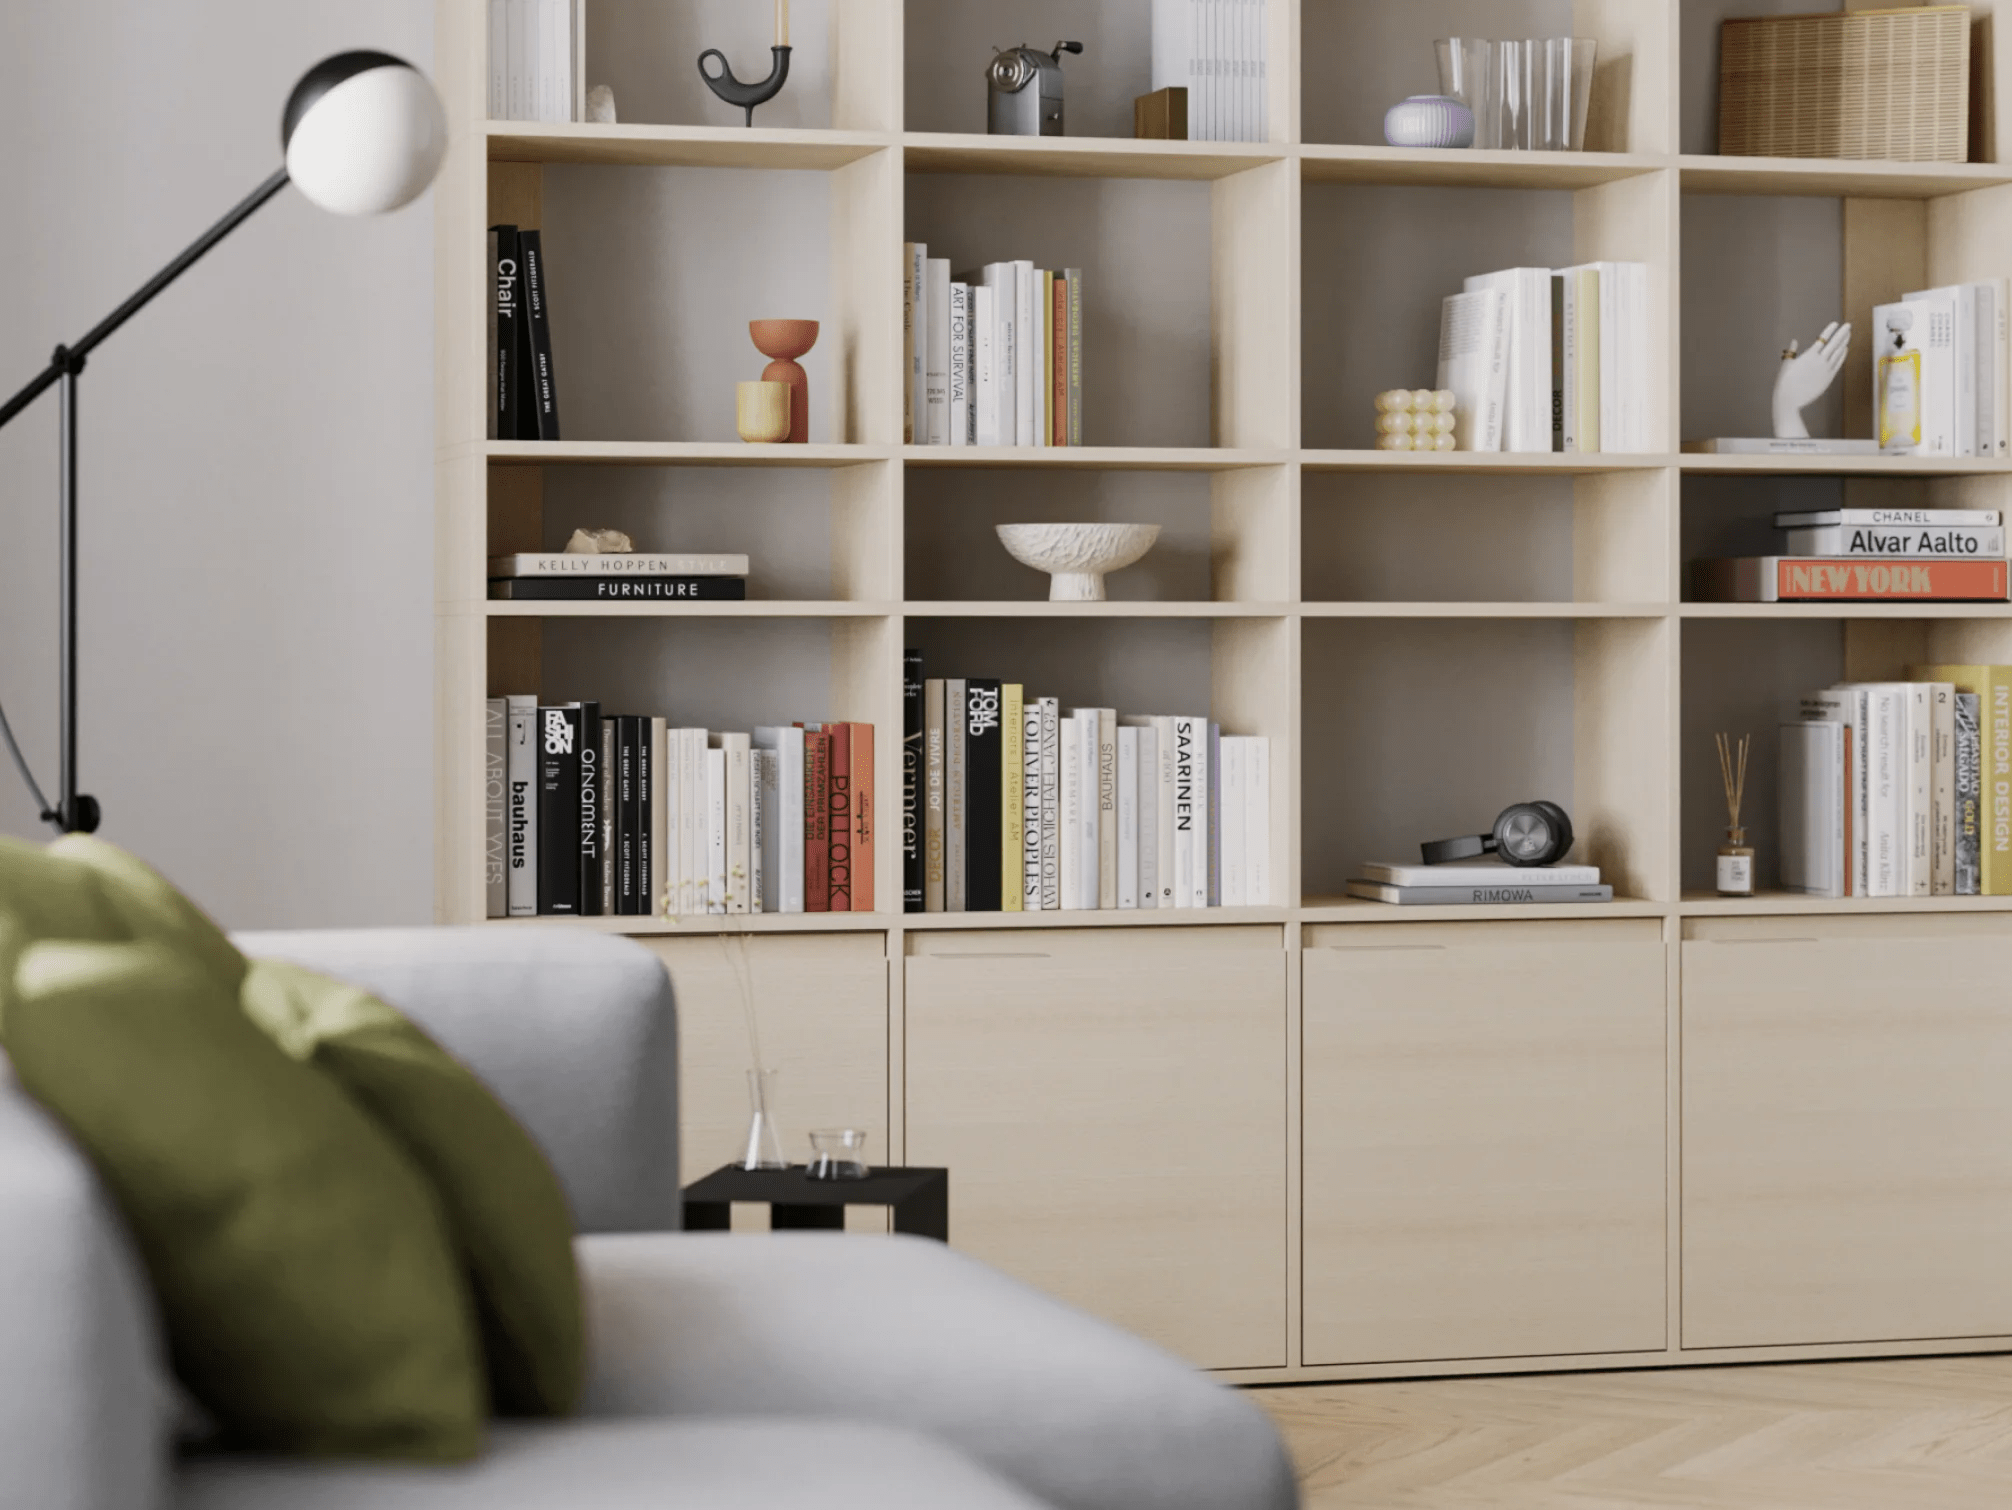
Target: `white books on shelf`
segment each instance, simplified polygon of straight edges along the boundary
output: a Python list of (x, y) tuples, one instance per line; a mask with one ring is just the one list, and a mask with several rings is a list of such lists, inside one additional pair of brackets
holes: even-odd
[(1552, 403), (1551, 272), (1548, 268), (1517, 268), (1467, 277), (1463, 288), (1470, 293), (1494, 288), (1503, 294), (1508, 325), (1504, 449), (1510, 452), (1550, 452), (1553, 447)]
[(1588, 865), (1553, 865), (1537, 867), (1513, 867), (1497, 860), (1479, 860), (1471, 863), (1430, 865), (1394, 862), (1372, 862), (1361, 865), (1362, 879), (1376, 883), (1404, 887), (1429, 886), (1490, 886), (1512, 881), (1533, 881), (1540, 884), (1585, 886), (1601, 884), (1599, 867)]
[(1902, 683), (1906, 713), (1905, 743), (1903, 749), (1905, 787), (1902, 802), (1904, 881), (1900, 896), (1929, 896), (1932, 884), (1933, 708), (1929, 683)]
[(1014, 262), (1014, 332), (1012, 349), (1014, 353), (1015, 417), (1014, 445), (1029, 446), (1039, 444), (1042, 407), (1039, 381), (1042, 365), (1039, 353), (1041, 322), (1038, 306), (1041, 280), (1030, 260)]
[(1175, 751), (1174, 720), (1171, 716), (1159, 715), (1151, 719), (1156, 732), (1158, 771), (1156, 860), (1158, 868), (1158, 907), (1175, 907), (1176, 830), (1175, 807)]
[(1905, 767), (1906, 699), (1904, 688), (1894, 684), (1870, 684), (1867, 688), (1868, 705), (1870, 780), (1867, 815), (1869, 832), (1868, 896), (1893, 897), (1905, 895), (1905, 867), (1903, 851), (1907, 784)]
[(971, 312), (971, 338), (972, 444), (979, 446), (1001, 445), (1000, 396), (997, 317), (998, 297), (996, 289), (987, 284), (970, 286)]
[(1943, 313), (1947, 312), (1947, 371), (1949, 386), (1948, 425), (1950, 449), (1946, 454), (1962, 457), (1979, 455), (1978, 394), (1978, 284), (1960, 284), (1905, 294), (1902, 302), (1929, 311), (1930, 333), (1928, 348), (1931, 353), (1939, 350), (1943, 332)]
[(948, 415), (949, 445), (964, 446), (972, 443), (971, 334), (971, 288), (965, 282), (953, 282), (949, 290), (949, 410)]
[(1140, 905), (1139, 748), (1139, 729), (1121, 725), (1117, 730), (1117, 812), (1118, 874), (1117, 907), (1135, 911)]
[(1205, 808), (1199, 803), (1201, 770), (1198, 760), (1204, 740), (1197, 736), (1196, 719), (1176, 715), (1171, 721), (1173, 728), (1173, 754), (1174, 891), (1170, 904), (1178, 908), (1193, 906), (1198, 856), (1204, 860), (1202, 871), (1204, 889), (1206, 884), (1205, 855), (1201, 841), (1205, 833)]
[(1844, 794), (1847, 734), (1842, 722), (1806, 721), (1783, 725), (1779, 731), (1778, 768), (1779, 865), (1781, 886), (1788, 891), (1827, 897), (1846, 896), (1847, 859), (1844, 853)]
[(1082, 729), (1080, 720), (1072, 715), (1060, 717), (1059, 758), (1059, 906), (1063, 911), (1083, 908), (1081, 847), (1083, 798)]
[(704, 817), (706, 844), (704, 867), (705, 904), (702, 911), (707, 914), (725, 914), (728, 864), (727, 815), (727, 777), (726, 752), (724, 748), (709, 748), (704, 751), (705, 806)]
[(1243, 737), (1225, 735), (1219, 739), (1218, 752), (1221, 763), (1217, 791), (1222, 806), (1219, 821), (1220, 843), (1220, 905), (1227, 907), (1245, 905), (1245, 861), (1243, 823), (1245, 807), (1244, 743)]
[(1252, 906), (1265, 906), (1271, 903), (1270, 870), (1270, 739), (1266, 736), (1251, 736), (1245, 740), (1245, 812), (1244, 816), (1245, 904)]
[(1602, 317), (1599, 273), (1596, 267), (1581, 266), (1560, 270), (1556, 308), (1561, 308), (1561, 349), (1558, 360), (1563, 372), (1559, 395), (1562, 431), (1560, 442), (1564, 452), (1595, 453), (1602, 450), (1600, 387)]
[(1211, 824), (1214, 813), (1211, 803), (1212, 773), (1210, 750), (1210, 721), (1203, 716), (1189, 719), (1194, 737), (1194, 838), (1188, 906), (1200, 908), (1211, 905)]
[(1845, 874), (1845, 895), (1862, 897), (1873, 894), (1869, 890), (1874, 872), (1871, 816), (1874, 781), (1871, 766), (1871, 688), (1864, 684), (1848, 684), (1807, 695), (1801, 699), (1800, 715), (1803, 720), (1837, 722), (1845, 729), (1844, 748), (1845, 773), (1843, 803)]
[(511, 118), (509, 88), (509, 0), (487, 0), (488, 56), (487, 114), (490, 119), (503, 120)]
[(778, 800), (770, 806), (768, 827), (774, 836), (770, 848), (775, 860), (765, 866), (765, 911), (784, 913), (804, 912), (804, 790), (805, 730), (794, 726), (761, 726), (754, 731), (755, 746), (776, 753)]
[(1457, 444), (1464, 451), (1499, 451), (1502, 446), (1504, 400), (1508, 376), (1506, 298), (1498, 288), (1446, 296), (1442, 308), (1436, 387), (1453, 391), (1456, 396)]
[(1185, 87), (1189, 94), (1189, 138), (1196, 140), (1264, 140), (1268, 130), (1266, 92), (1267, 0), (1152, 0), (1150, 88)]
[(678, 912), (682, 917), (704, 913), (710, 839), (706, 755), (710, 737), (705, 729), (688, 727), (678, 730), (679, 793)]
[(925, 419), (926, 445), (946, 445), (950, 443), (951, 427), (949, 374), (951, 335), (950, 267), (948, 259), (929, 258), (926, 262), (926, 310), (923, 331), (927, 344), (925, 371)]

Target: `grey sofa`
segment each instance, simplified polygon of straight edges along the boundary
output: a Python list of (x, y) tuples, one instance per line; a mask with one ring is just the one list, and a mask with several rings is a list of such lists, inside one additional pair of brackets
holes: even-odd
[(289, 959), (365, 984), (406, 1010), (489, 1081), (549, 1153), (573, 1201), (590, 1327), (590, 1376), (584, 1408), (567, 1422), (499, 1422), (480, 1462), (450, 1469), (176, 1453), (151, 1297), (116, 1215), (85, 1160), (0, 1063), (0, 1510), (361, 1510), (638, 1510), (675, 1507), (847, 1510), (1283, 1510), (1298, 1498), (1277, 1434), (1252, 1403), (1153, 1348), (930, 1241), (814, 1233), (748, 1237), (678, 1232), (675, 1021), (669, 984), (655, 955), (624, 942), (568, 930), (463, 929), (243, 936), (246, 952)]

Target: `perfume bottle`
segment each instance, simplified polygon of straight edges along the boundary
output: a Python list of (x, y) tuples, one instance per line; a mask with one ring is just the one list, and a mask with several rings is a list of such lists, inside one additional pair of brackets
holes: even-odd
[(1719, 846), (1716, 857), (1716, 892), (1722, 896), (1752, 896), (1754, 892), (1754, 849), (1746, 843), (1746, 833), (1740, 819), (1751, 741), (1751, 735), (1742, 735), (1736, 745), (1726, 733), (1718, 733), (1715, 737), (1729, 819), (1725, 842)]

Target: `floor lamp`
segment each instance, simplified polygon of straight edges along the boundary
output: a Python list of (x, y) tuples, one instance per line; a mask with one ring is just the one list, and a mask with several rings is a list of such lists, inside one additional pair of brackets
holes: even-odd
[(101, 821), (98, 801), (77, 791), (77, 657), (78, 383), (90, 353), (291, 181), (316, 206), (339, 215), (383, 214), (408, 204), (430, 186), (448, 146), (445, 114), (435, 90), (422, 74), (398, 58), (370, 50), (331, 55), (310, 69), (292, 90), (281, 119), (284, 165), (77, 342), (56, 347), (48, 366), (0, 408), (0, 426), (6, 425), (52, 386), (60, 387), (61, 584), (59, 797), (52, 805), (36, 781), (1, 710), (0, 730), (43, 819), (62, 832), (93, 832)]

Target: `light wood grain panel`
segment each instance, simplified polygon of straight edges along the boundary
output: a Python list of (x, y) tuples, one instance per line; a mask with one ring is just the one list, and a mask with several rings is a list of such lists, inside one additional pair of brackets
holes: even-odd
[(1219, 179), (1212, 187), (1212, 440), (1215, 445), (1233, 447), (1296, 447), (1299, 440), (1299, 336), (1298, 300), (1300, 247), (1298, 181), (1289, 163), (1272, 163)]
[[(872, 1162), (888, 1162), (887, 963), (881, 934), (647, 939), (642, 941), (664, 961), (671, 975), (679, 1017), (680, 1179), (685, 1184), (739, 1157), (751, 1110), (745, 1073), (753, 1066), (757, 1040), (762, 1063), (778, 1071), (776, 1110), (786, 1159), (801, 1163), (809, 1156), (807, 1134), (813, 1127), (852, 1126), (868, 1129)], [(751, 999), (755, 1027), (750, 1028), (742, 991)]]
[(831, 432), (846, 442), (890, 446), (900, 442), (902, 386), (900, 355), (901, 153), (892, 149), (850, 164), (834, 172), (832, 190), (832, 262), (834, 329), (831, 334), (838, 344), (834, 390), (827, 401), (834, 405)]
[(911, 1160), (950, 1167), (952, 1244), (1207, 1367), (1275, 1366), (1285, 1361), (1286, 980), (1279, 930), (1177, 930), (1053, 935), (1029, 942), (981, 934), (911, 935), (906, 976), (907, 1143)]
[[(1869, 351), (1877, 342), (1871, 313), (1876, 305), (1897, 300), (1903, 293), (1928, 286), (1927, 207), (1919, 200), (1846, 198), (1844, 202), (1844, 318), (1853, 325), (1855, 348), (1862, 344)], [(1872, 435), (1872, 365), (1870, 361), (1847, 361), (1842, 379), (1846, 436), (1863, 438)]]
[(1674, 772), (1679, 664), (1673, 627), (1664, 620), (1585, 621), (1576, 627), (1574, 639), (1574, 791), (1570, 807), (1576, 838), (1573, 860), (1598, 865), (1619, 894), (1663, 901), (1674, 897), (1676, 878)]
[(1300, 491), (1298, 469), (1288, 466), (1220, 472), (1211, 479), (1211, 595), (1216, 599), (1255, 603), (1287, 603), (1299, 596), (1297, 530)]
[[(874, 130), (819, 130), (734, 127), (487, 122), (487, 155), (492, 162), (520, 164), (568, 163), (631, 166), (681, 166), (781, 170), (833, 170), (887, 147), (891, 138)], [(846, 91), (840, 88), (835, 105), (843, 103)], [(835, 45), (842, 40), (834, 28)]]
[(905, 33), (902, 22), (903, 0), (835, 0), (832, 9), (830, 69), (833, 83), (833, 127), (843, 130), (898, 132), (903, 126)]
[(1926, 199), (2012, 181), (2012, 168), (1995, 164), (1920, 163), (1684, 155), (1677, 160), (1685, 193), (1744, 194), (1875, 198)]
[(510, 224), (525, 229), (542, 228), (542, 166), (534, 162), (492, 162), (488, 167), (487, 224)]
[(1926, 269), (1928, 286), (1939, 286), (1977, 279), (2005, 277), (2012, 268), (2012, 184), (1951, 195), (1926, 202)]
[(1678, 57), (1677, 0), (1573, 0), (1572, 34), (1597, 39), (1596, 74), (1589, 101), (1586, 146), (1598, 152), (1668, 153), (1676, 149), (1678, 125)]
[(903, 592), (901, 576), (901, 480), (899, 468), (889, 463), (845, 467), (831, 473), (830, 529), (832, 558), (831, 591), (839, 598), (886, 603), (899, 601)]
[(2012, 1046), (2012, 936), (1990, 917), (1888, 918), (1815, 926), (1802, 919), (1693, 921), (1683, 948), (1684, 1346), (1743, 1346), (1987, 1335), (2012, 1330)]
[(1573, 486), (1574, 595), (1577, 599), (1634, 604), (1674, 602), (1678, 595), (1677, 530), (1677, 477), (1661, 470), (1591, 474), (1578, 477)]
[(1500, 187), (1541, 190), (1574, 189), (1665, 169), (1669, 160), (1657, 155), (1604, 152), (1543, 152), (1470, 149), (1457, 151), (1366, 145), (1332, 145), (1307, 143), (1298, 148), (1303, 181), (1465, 187)]
[(1483, 932), (1454, 925), (1329, 931), (1303, 955), (1305, 1115), (1305, 1356), (1310, 1364), (1659, 1349), (1665, 1342), (1665, 954), (1654, 923), (1496, 925)]

